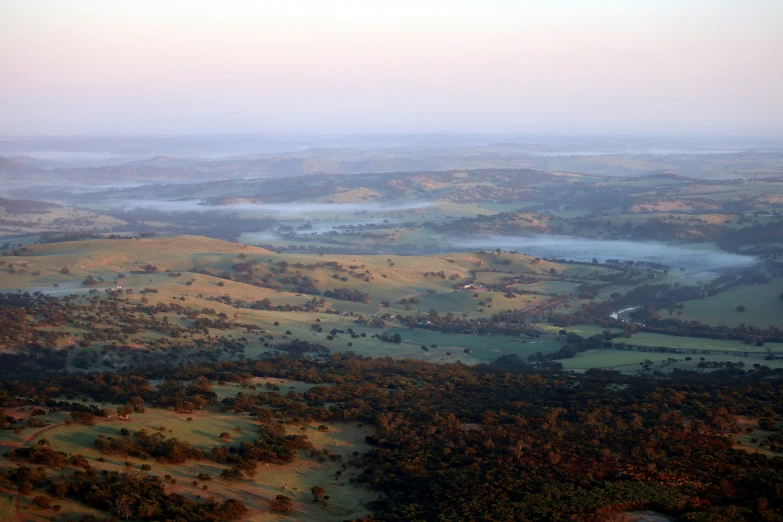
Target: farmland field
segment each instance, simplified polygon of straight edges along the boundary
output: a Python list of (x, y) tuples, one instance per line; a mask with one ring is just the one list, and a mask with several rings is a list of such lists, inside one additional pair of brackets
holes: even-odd
[(561, 361), (565, 369), (580, 369), (603, 368), (619, 369), (631, 371), (635, 371), (639, 369), (639, 364), (645, 360), (650, 360), (654, 362), (658, 362), (665, 361), (673, 355), (668, 354), (654, 353), (632, 352), (608, 349), (609, 350), (594, 350), (583, 353), (576, 357), (570, 359), (566, 359)]
[[(654, 348), (659, 347), (665, 347), (693, 351), (707, 350), (723, 352), (776, 353), (783, 353), (783, 343), (767, 343), (762, 347), (746, 344), (740, 341), (720, 340), (704, 338), (675, 336), (644, 332), (635, 332), (630, 338), (618, 337), (613, 342), (622, 342), (629, 345)], [(568, 331), (584, 336), (590, 336), (602, 333), (606, 329), (592, 325), (576, 325), (568, 328)], [(541, 323), (540, 327), (553, 333), (561, 328)], [(609, 328), (613, 333), (622, 334), (621, 330)]]
[[(783, 327), (783, 300), (780, 296), (783, 291), (783, 279), (778, 278), (767, 284), (736, 287), (730, 289), (715, 296), (711, 296), (695, 301), (685, 303), (683, 310), (682, 319), (699, 321), (710, 324), (724, 324), (730, 326), (739, 326), (740, 324), (765, 326), (772, 325)], [(746, 310), (741, 312), (737, 311), (737, 306), (745, 306)]]

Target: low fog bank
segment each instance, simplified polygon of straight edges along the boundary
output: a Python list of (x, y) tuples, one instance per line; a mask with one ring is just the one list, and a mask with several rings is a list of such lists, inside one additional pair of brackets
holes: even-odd
[(170, 213), (184, 213), (195, 212), (199, 213), (214, 212), (226, 213), (241, 212), (251, 212), (261, 215), (300, 217), (310, 215), (323, 215), (378, 213), (420, 209), (433, 206), (432, 202), (423, 201), (397, 204), (369, 203), (240, 203), (224, 205), (211, 205), (202, 200), (171, 201), (153, 200), (142, 200), (134, 202), (107, 202), (115, 210), (129, 211), (138, 210), (151, 210)]
[(411, 158), (439, 154), (450, 156), (461, 150), (473, 154), (480, 151), (535, 157), (586, 156), (625, 154), (648, 154), (661, 155), (684, 154), (728, 154), (751, 150), (780, 150), (783, 146), (780, 140), (766, 139), (699, 137), (659, 137), (596, 135), (572, 135), (497, 133), (476, 134), (466, 133), (397, 133), (399, 134), (325, 135), (294, 134), (290, 135), (179, 135), (60, 137), (0, 137), (0, 155), (40, 169), (70, 168), (152, 164), (164, 167), (233, 159), (255, 159), (267, 157), (305, 157), (316, 158), (339, 157), (356, 160), (366, 159), (367, 153), (378, 158), (391, 153), (396, 159), (401, 155)]
[(80, 195), (98, 193), (149, 186), (149, 183), (137, 182), (120, 182), (118, 183), (96, 184), (87, 185), (89, 184), (70, 183), (66, 186), (58, 187), (52, 187), (56, 189), (59, 188), (65, 193), (77, 196)]
[(676, 268), (683, 268), (692, 273), (709, 273), (722, 270), (749, 268), (757, 262), (753, 257), (718, 251), (710, 251), (658, 243), (615, 240), (598, 240), (566, 236), (541, 235), (528, 237), (493, 236), (462, 238), (449, 238), (445, 241), (457, 247), (514, 250), (527, 254), (547, 258), (561, 258), (578, 261), (589, 262), (594, 258), (602, 262), (611, 259), (658, 262)]

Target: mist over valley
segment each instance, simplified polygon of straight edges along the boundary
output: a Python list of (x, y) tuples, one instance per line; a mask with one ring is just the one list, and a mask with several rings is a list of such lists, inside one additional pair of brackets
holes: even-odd
[(40, 0), (0, 4), (0, 522), (255, 522), (468, 522), (783, 522), (783, 96), (783, 1), (769, 0), (587, 2), (411, 1), (276, 2)]

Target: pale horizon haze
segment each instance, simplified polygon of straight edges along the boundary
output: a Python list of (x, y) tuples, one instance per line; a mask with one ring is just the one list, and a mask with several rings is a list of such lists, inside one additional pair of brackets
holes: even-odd
[(682, 134), (783, 136), (783, 2), (779, 0), (607, 1), (350, 1), (157, 1), (6, 1), (0, 4), (0, 136), (174, 133), (311, 133), (496, 132)]

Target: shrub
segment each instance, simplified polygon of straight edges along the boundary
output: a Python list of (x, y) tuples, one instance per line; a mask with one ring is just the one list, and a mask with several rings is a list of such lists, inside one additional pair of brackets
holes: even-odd
[(52, 506), (51, 505), (51, 500), (47, 497), (40, 495), (33, 498), (32, 502), (39, 507), (43, 509), (47, 509)]
[(271, 508), (272, 512), (277, 513), (287, 513), (293, 508), (293, 504), (290, 498), (284, 495), (277, 495), (272, 503)]

